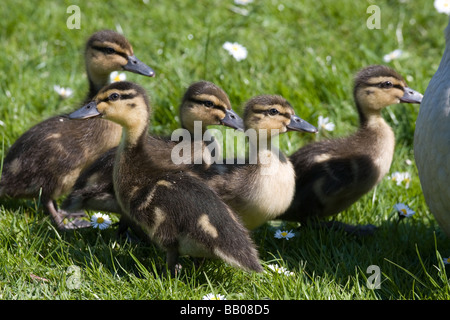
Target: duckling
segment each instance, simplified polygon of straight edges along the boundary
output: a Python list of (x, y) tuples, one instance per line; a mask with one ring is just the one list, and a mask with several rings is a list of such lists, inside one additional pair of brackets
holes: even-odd
[[(65, 194), (71, 189), (81, 171), (90, 164), (99, 156), (111, 148), (118, 145), (122, 130), (119, 125), (100, 119), (93, 119), (83, 122), (68, 121), (68, 115), (61, 115), (52, 117), (34, 126), (17, 139), (10, 148), (3, 162), (3, 169), (0, 182), (0, 196), (7, 196), (13, 198), (40, 198), (46, 212), (50, 215), (57, 227), (63, 230), (90, 225), (86, 220), (76, 218), (67, 224), (67, 214), (58, 210), (56, 199)], [(104, 30), (95, 33), (87, 40), (85, 51), (86, 68), (89, 84), (89, 90), (86, 100), (90, 100), (100, 88), (108, 83), (110, 72), (117, 70), (124, 70), (150, 77), (154, 77), (154, 71), (149, 67), (137, 59), (129, 42), (124, 36), (109, 30)]]
[[(380, 65), (374, 65), (362, 69), (355, 77), (353, 94), (360, 120), (359, 129), (353, 134), (347, 137), (320, 141), (309, 144), (301, 148), (289, 157), (296, 171), (296, 189), (294, 199), (288, 210), (278, 218), (289, 221), (306, 222), (311, 219), (322, 218), (337, 214), (347, 208), (379, 183), (389, 170), (393, 158), (395, 139), (393, 131), (383, 118), (381, 112), (387, 106), (399, 103), (421, 103), (422, 95), (408, 87), (406, 83), (398, 73), (390, 68)], [(370, 225), (358, 228), (337, 223), (334, 225), (342, 227), (349, 232), (373, 233), (374, 226)]]
[[(179, 110), (180, 120), (182, 128), (188, 131), (190, 137), (186, 143), (177, 144), (177, 146), (187, 147), (188, 154), (174, 163), (179, 163), (181, 159), (184, 164), (202, 164), (207, 166), (220, 157), (220, 146), (213, 137), (205, 135), (209, 126), (216, 125), (222, 125), (239, 130), (243, 130), (243, 121), (232, 109), (229, 99), (225, 91), (211, 82), (205, 81), (199, 81), (194, 83), (188, 88), (183, 97)], [(175, 156), (179, 156), (180, 148), (171, 148), (171, 158)]]
[[(179, 108), (181, 127), (187, 130), (190, 134), (191, 153), (189, 162), (181, 163), (172, 161), (172, 152), (178, 143), (169, 139), (150, 136), (148, 146), (155, 158), (159, 159), (159, 164), (169, 169), (188, 170), (198, 157), (202, 158), (201, 164), (209, 165), (212, 160), (210, 151), (220, 153), (219, 145), (210, 146), (216, 141), (212, 140), (210, 144), (204, 143), (202, 139), (209, 125), (223, 125), (238, 129), (243, 129), (242, 119), (233, 111), (227, 94), (219, 87), (212, 82), (204, 81), (199, 81), (190, 85), (184, 95)], [(113, 168), (115, 155), (117, 148), (113, 148), (104, 154), (80, 174), (72, 190), (62, 204), (63, 209), (69, 211), (86, 210), (107, 211), (121, 214), (121, 209), (115, 198), (112, 177)], [(196, 153), (194, 144), (200, 141), (203, 148), (198, 148), (201, 154)], [(201, 133), (196, 134), (195, 122), (200, 122)], [(219, 156), (215, 153), (214, 157)]]
[(249, 139), (250, 146), (249, 155), (244, 164), (240, 164), (239, 160), (235, 158), (234, 163), (214, 164), (207, 168), (195, 168), (192, 173), (202, 178), (212, 189), (216, 191), (225, 203), (235, 210), (242, 220), (245, 227), (250, 230), (257, 228), (267, 221), (274, 219), (286, 211), (290, 204), (294, 195), (295, 181), (295, 174), (293, 166), (287, 157), (271, 143), (279, 134), (293, 130), (313, 133), (317, 132), (317, 128), (295, 115), (294, 110), (287, 100), (277, 95), (260, 95), (249, 100), (246, 104), (244, 111), (244, 118), (245, 134)]
[(168, 269), (175, 274), (178, 255), (189, 255), (193, 257), (219, 258), (234, 266), (250, 271), (262, 271), (256, 250), (247, 232), (233, 212), (218, 196), (201, 181), (183, 171), (167, 169), (159, 165), (159, 159), (154, 156), (148, 133), (150, 107), (147, 95), (143, 88), (130, 82), (116, 82), (102, 89), (92, 102), (70, 115), (73, 120), (101, 116), (106, 119), (120, 124), (123, 128), (122, 138), (115, 155), (113, 174), (113, 179), (115, 194), (124, 215), (141, 226), (152, 240), (165, 250)]

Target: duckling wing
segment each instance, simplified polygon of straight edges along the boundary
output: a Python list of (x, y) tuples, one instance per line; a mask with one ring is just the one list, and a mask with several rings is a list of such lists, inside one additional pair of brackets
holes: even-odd
[(164, 248), (168, 249), (176, 247), (180, 254), (186, 254), (199, 257), (214, 257), (219, 258), (237, 267), (254, 271), (262, 271), (258, 258), (257, 252), (248, 232), (242, 225), (234, 213), (228, 206), (224, 204), (217, 194), (200, 181), (183, 172), (176, 173), (165, 173), (153, 179), (153, 183), (140, 190), (130, 202), (130, 216), (147, 230), (153, 240)]
[(223, 201), (239, 212), (242, 208), (246, 207), (248, 199), (252, 193), (257, 175), (258, 173), (256, 165), (232, 163), (230, 164), (212, 164), (206, 168), (201, 165), (196, 165), (192, 167), (192, 173), (203, 181), (213, 190), (218, 194)]
[[(1, 193), (16, 197), (37, 197), (42, 190), (42, 196), (54, 199), (68, 191), (83, 168), (88, 165), (98, 156), (110, 148), (105, 141), (96, 145), (96, 141), (89, 140), (91, 136), (103, 140), (103, 138), (92, 134), (91, 129), (110, 125), (107, 121), (100, 119), (89, 119), (84, 122), (72, 121), (64, 116), (56, 116), (48, 119), (38, 124), (27, 131), (12, 145), (5, 158), (0, 186)], [(120, 131), (118, 137), (111, 136), (105, 140), (117, 144), (120, 137)]]
[[(117, 213), (121, 213), (121, 209), (115, 197), (112, 177), (116, 152), (118, 147), (114, 147), (106, 152), (87, 168), (81, 172), (71, 191), (62, 204), (62, 208), (66, 210), (73, 211), (82, 209), (86, 210), (107, 211)], [(156, 159), (160, 169), (175, 170), (181, 170), (189, 167), (182, 164), (178, 165), (174, 164), (170, 157), (170, 153), (174, 143), (166, 138), (150, 136), (147, 139), (147, 147), (144, 151), (148, 153), (148, 158)]]
[(335, 214), (345, 209), (371, 189), (376, 178), (377, 171), (371, 158), (363, 153), (351, 155), (339, 147), (345, 145), (345, 139), (340, 142), (334, 141), (333, 147), (327, 142), (314, 144), (309, 147), (307, 146), (294, 153), (290, 158), (295, 168), (296, 174), (296, 190), (293, 202), (285, 214), (285, 218), (289, 217), (297, 222), (312, 217), (323, 217)]
[(113, 179), (112, 179), (115, 157), (117, 147), (115, 147), (106, 152), (80, 174), (75, 183), (71, 191), (62, 204), (62, 209), (70, 211), (84, 210), (105, 211), (117, 213), (121, 213), (121, 209), (115, 197), (114, 190)]

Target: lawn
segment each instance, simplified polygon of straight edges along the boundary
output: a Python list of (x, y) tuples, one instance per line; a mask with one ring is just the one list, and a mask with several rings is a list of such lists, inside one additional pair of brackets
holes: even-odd
[[(405, 77), (410, 87), (423, 93), (439, 64), (445, 46), (443, 32), (449, 17), (436, 11), (431, 0), (375, 1), (319, 1), (255, 0), (247, 4), (236, 4), (233, 0), (133, 1), (5, 1), (0, 14), (0, 39), (3, 51), (0, 57), (0, 126), (2, 158), (12, 143), (31, 126), (53, 115), (76, 109), (87, 91), (83, 54), (84, 43), (91, 33), (101, 29), (111, 29), (124, 33), (133, 46), (136, 56), (157, 71), (154, 79), (127, 73), (127, 80), (134, 81), (146, 88), (152, 102), (151, 133), (168, 135), (179, 126), (177, 109), (184, 91), (190, 83), (202, 79), (214, 82), (227, 92), (235, 110), (241, 114), (243, 103), (252, 96), (260, 94), (280, 94), (290, 101), (299, 116), (316, 126), (320, 114), (336, 125), (333, 131), (322, 130), (318, 135), (291, 133), (281, 136), (280, 147), (287, 155), (314, 140), (348, 135), (355, 130), (358, 122), (352, 96), (352, 78), (360, 68), (373, 64), (387, 64)], [(315, 229), (279, 221), (268, 223), (253, 232), (266, 273), (252, 274), (235, 269), (219, 261), (207, 261), (197, 268), (189, 258), (183, 258), (183, 273), (177, 278), (161, 278), (157, 274), (164, 263), (164, 253), (150, 244), (129, 243), (116, 237), (116, 229), (88, 229), (64, 233), (55, 229), (36, 200), (1, 200), (0, 205), (0, 299), (165, 299), (183, 299), (200, 300), (211, 292), (228, 300), (279, 299), (313, 300), (450, 299), (450, 289), (446, 266), (441, 259), (450, 257), (450, 243), (425, 204), (414, 162), (413, 137), (419, 105), (394, 105), (384, 111), (383, 115), (396, 134), (396, 149), (390, 173), (379, 185), (334, 219), (353, 224), (374, 224), (379, 228), (373, 236), (357, 237), (335, 230)], [(249, 52), (245, 59), (237, 61), (222, 46), (227, 41), (241, 43)], [(68, 29), (67, 21), (72, 14), (66, 10), (71, 5), (77, 5), (81, 11), (80, 29)], [(379, 28), (370, 29), (367, 22), (371, 15), (366, 9), (371, 5), (377, 5), (380, 15)], [(400, 221), (393, 207), (397, 203), (405, 203), (416, 213)], [(74, 95), (62, 100), (54, 90), (53, 85), (72, 88)], [(397, 172), (410, 173), (410, 181), (399, 185), (388, 177)], [(273, 237), (277, 229), (293, 231), (294, 236), (288, 240)], [(397, 49), (403, 50), (401, 56), (385, 63), (384, 56)], [(274, 265), (283, 268), (280, 273), (271, 269)], [(378, 270), (378, 282), (372, 282)], [(114, 222), (119, 216), (111, 215)]]

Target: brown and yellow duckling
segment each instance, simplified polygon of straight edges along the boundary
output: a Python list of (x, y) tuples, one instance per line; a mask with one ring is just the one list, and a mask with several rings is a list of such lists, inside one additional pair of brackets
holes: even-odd
[[(234, 129), (243, 130), (243, 121), (234, 111), (231, 106), (228, 96), (225, 91), (211, 82), (205, 81), (199, 81), (194, 83), (188, 88), (183, 97), (179, 110), (180, 121), (183, 129), (187, 130), (191, 138), (187, 142), (190, 146), (186, 149), (192, 151), (185, 159), (183, 163), (187, 164), (191, 163), (208, 165), (214, 162), (221, 157), (221, 147), (217, 143), (214, 138), (206, 135), (205, 134), (209, 126), (216, 125), (223, 125)], [(172, 149), (172, 156), (180, 156), (180, 154), (173, 153), (181, 150), (177, 149)], [(201, 144), (202, 148), (195, 148), (197, 144)], [(196, 124), (200, 127), (196, 129)]]
[[(205, 150), (213, 141), (209, 144), (205, 143), (202, 139), (208, 126), (215, 125), (223, 125), (238, 129), (243, 129), (242, 119), (233, 111), (227, 94), (219, 87), (209, 81), (199, 81), (192, 84), (186, 91), (180, 104), (179, 113), (182, 128), (187, 130), (191, 138), (188, 142), (191, 152), (186, 162), (172, 162), (172, 151), (180, 142), (173, 141), (168, 139), (151, 136), (148, 138), (149, 144), (148, 148), (151, 149), (155, 159), (159, 159), (159, 165), (171, 170), (189, 170), (199, 157), (201, 163), (210, 164), (212, 159), (209, 151), (219, 152), (218, 146), (214, 146), (210, 149)], [(106, 211), (117, 213), (121, 213), (121, 209), (115, 198), (112, 176), (115, 155), (117, 148), (113, 148), (104, 154), (80, 174), (72, 190), (63, 203), (62, 208), (69, 211), (87, 210)], [(194, 125), (197, 121), (201, 133), (197, 135)], [(198, 148), (198, 152), (194, 153), (195, 148), (194, 144), (200, 142), (202, 147)], [(183, 157), (178, 154), (174, 155)]]
[[(289, 157), (295, 168), (296, 178), (296, 190), (294, 199), (289, 209), (279, 218), (291, 221), (306, 222), (312, 219), (323, 218), (334, 215), (346, 209), (380, 182), (390, 169), (394, 153), (395, 139), (393, 131), (383, 118), (381, 112), (387, 106), (400, 103), (420, 103), (422, 99), (421, 94), (409, 88), (403, 78), (395, 71), (385, 66), (379, 65), (374, 65), (361, 70), (355, 77), (353, 94), (360, 120), (359, 129), (353, 134), (347, 137), (320, 141), (306, 145)], [(364, 233), (373, 231), (373, 226), (359, 227), (331, 223), (334, 225), (343, 226), (346, 231)]]
[(244, 119), (245, 133), (249, 138), (250, 145), (249, 154), (245, 164), (239, 164), (236, 159), (233, 164), (213, 164), (208, 168), (196, 168), (192, 174), (196, 174), (218, 193), (222, 200), (235, 210), (242, 220), (245, 227), (249, 229), (254, 229), (266, 222), (276, 218), (287, 210), (294, 196), (295, 184), (295, 174), (293, 166), (287, 157), (271, 143), (279, 134), (289, 131), (318, 132), (315, 127), (295, 115), (294, 110), (287, 100), (280, 96), (274, 95), (262, 95), (250, 99), (246, 104), (244, 112)]
[[(119, 143), (122, 129), (119, 125), (100, 119), (90, 119), (84, 122), (70, 121), (67, 115), (60, 115), (48, 119), (34, 126), (17, 139), (10, 148), (3, 162), (3, 170), (0, 182), (0, 196), (7, 196), (13, 198), (40, 198), (45, 210), (52, 218), (60, 229), (69, 229), (85, 226), (89, 223), (81, 219), (75, 219), (69, 223), (65, 220), (66, 214), (57, 208), (56, 199), (65, 194), (71, 189), (81, 171), (89, 165), (99, 156)], [(135, 57), (132, 47), (125, 37), (113, 31), (105, 30), (94, 33), (87, 41), (85, 51), (86, 68), (89, 82), (89, 91), (86, 100), (90, 100), (100, 89), (109, 82), (109, 76), (112, 71), (122, 70), (153, 77), (154, 71)]]
[(167, 263), (170, 271), (174, 274), (178, 256), (186, 254), (195, 257), (219, 258), (234, 266), (251, 271), (262, 271), (255, 248), (246, 230), (235, 216), (228, 206), (224, 204), (214, 191), (209, 188), (201, 181), (183, 171), (169, 170), (159, 165), (159, 159), (154, 156), (148, 132), (150, 108), (146, 92), (139, 86), (129, 82), (117, 82), (106, 87), (100, 91), (94, 100), (81, 109), (71, 114), (71, 118), (88, 118), (100, 116), (123, 126), (123, 135), (115, 156), (113, 178), (115, 194), (123, 214), (143, 228), (151, 239), (167, 252)]

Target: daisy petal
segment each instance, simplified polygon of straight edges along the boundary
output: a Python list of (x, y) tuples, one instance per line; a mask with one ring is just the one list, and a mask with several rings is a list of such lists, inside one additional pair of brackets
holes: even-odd
[(105, 214), (102, 214), (99, 212), (92, 215), (91, 219), (91, 223), (92, 227), (97, 228), (102, 230), (106, 229), (110, 226), (112, 221), (111, 220), (109, 216)]
[(211, 293), (208, 294), (202, 297), (202, 300), (226, 300), (225, 296), (223, 295)]
[(238, 62), (247, 58), (247, 49), (243, 46), (238, 43), (232, 43), (227, 41), (223, 44), (223, 48), (228, 51), (228, 53), (234, 57)]
[(434, 2), (434, 6), (436, 10), (440, 13), (444, 13), (445, 14), (450, 15), (450, 0), (435, 0)]
[(415, 214), (415, 211), (414, 211), (406, 205), (402, 203), (398, 203), (394, 205), (394, 209), (398, 212), (400, 218), (410, 217)]
[(296, 235), (291, 231), (293, 230), (287, 231), (283, 231), (279, 229), (275, 232), (274, 236), (275, 238), (280, 239), (284, 239), (288, 240)]

